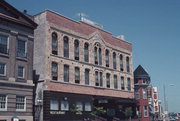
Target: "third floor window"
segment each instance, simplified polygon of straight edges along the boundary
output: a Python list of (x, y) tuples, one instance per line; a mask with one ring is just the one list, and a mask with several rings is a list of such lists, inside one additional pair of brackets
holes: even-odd
[(58, 53), (58, 38), (56, 33), (54, 31), (52, 34), (52, 54), (53, 54), (57, 55)]
[(127, 72), (130, 72), (130, 66), (129, 57), (126, 57), (126, 66)]
[(89, 45), (90, 44), (86, 43), (84, 45), (84, 60), (85, 62), (89, 62)]
[(18, 40), (17, 45), (17, 56), (20, 57), (25, 58), (27, 56), (26, 53), (26, 41), (24, 40)]
[(113, 69), (116, 69), (116, 53), (114, 51), (113, 56)]
[(80, 41), (76, 40), (74, 42), (74, 58), (75, 60), (79, 60), (79, 42)]
[(124, 68), (123, 65), (124, 67), (123, 62), (123, 56), (124, 55), (120, 54), (120, 71), (123, 71), (124, 69)]
[(64, 57), (69, 58), (69, 40), (67, 36), (66, 35), (63, 39), (64, 41)]
[(8, 37), (6, 36), (0, 35), (0, 53), (7, 54), (8, 52)]
[(105, 52), (106, 58), (105, 59), (106, 63), (106, 67), (109, 67), (109, 50), (106, 50)]
[(98, 65), (102, 65), (102, 52), (100, 46), (100, 44), (98, 43), (96, 43), (94, 49), (94, 63)]

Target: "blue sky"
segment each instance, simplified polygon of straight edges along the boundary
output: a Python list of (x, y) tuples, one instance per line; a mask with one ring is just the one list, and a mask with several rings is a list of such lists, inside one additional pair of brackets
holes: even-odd
[[(22, 11), (25, 9), (32, 15), (36, 14), (46, 9), (50, 9), (75, 20), (79, 20), (76, 14), (81, 12), (87, 14), (88, 18), (94, 21), (103, 25), (105, 30), (111, 32), (114, 36), (121, 35), (125, 35), (125, 39), (133, 44), (133, 59), (134, 69), (140, 64), (145, 68), (151, 77), (151, 81), (153, 85), (158, 87), (159, 93), (159, 97), (163, 100), (163, 83), (166, 87), (167, 96), (168, 100), (169, 111), (173, 111), (180, 112), (180, 107), (179, 109), (180, 101), (180, 87), (179, 89), (180, 81), (180, 41), (180, 0), (50, 0), (6, 0), (11, 4), (18, 9)], [(174, 84), (174, 86), (170, 86), (170, 84)]]

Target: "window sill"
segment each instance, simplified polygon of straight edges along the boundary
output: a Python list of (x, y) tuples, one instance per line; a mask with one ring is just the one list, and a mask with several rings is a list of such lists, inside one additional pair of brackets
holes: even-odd
[(23, 109), (16, 109), (16, 112), (25, 112), (27, 110)]
[(1, 53), (0, 52), (0, 56), (4, 57), (9, 58), (9, 54)]
[(0, 111), (7, 111), (7, 109), (0, 109)]
[(27, 62), (28, 61), (27, 57), (16, 57), (17, 60), (26, 61)]

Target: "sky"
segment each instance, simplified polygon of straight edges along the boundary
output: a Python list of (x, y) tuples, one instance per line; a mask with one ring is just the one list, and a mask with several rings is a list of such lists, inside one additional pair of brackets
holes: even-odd
[(103, 25), (104, 29), (109, 32), (114, 36), (125, 35), (125, 40), (132, 43), (133, 49), (133, 68), (135, 69), (140, 63), (149, 74), (151, 78), (151, 84), (158, 87), (159, 97), (163, 102), (164, 94), (163, 89), (163, 85), (165, 85), (167, 99), (168, 101), (168, 107), (170, 112), (180, 112), (180, 85), (180, 43), (180, 0), (50, 0), (7, 0), (8, 2), (22, 12), (25, 8), (29, 14), (34, 15), (48, 9), (52, 10), (61, 14), (74, 20), (80, 20), (76, 13), (85, 13), (89, 19)]

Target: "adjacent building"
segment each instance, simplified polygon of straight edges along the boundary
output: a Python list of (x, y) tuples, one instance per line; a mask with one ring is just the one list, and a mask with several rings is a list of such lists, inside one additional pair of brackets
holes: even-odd
[[(147, 92), (148, 92), (147, 90), (150, 83), (150, 77), (149, 75), (141, 65), (140, 65), (135, 69), (134, 74), (134, 85), (135, 93), (135, 97), (137, 101), (137, 113), (138, 117), (140, 120), (141, 121), (150, 121), (150, 106)], [(148, 95), (152, 95), (152, 92), (152, 91), (150, 91), (151, 94)]]
[[(128, 107), (132, 107), (132, 110), (135, 112), (134, 91), (133, 69), (132, 62), (132, 46), (129, 42), (124, 41), (122, 37), (115, 37), (110, 33), (102, 29), (102, 27), (91, 21), (81, 17), (81, 21), (75, 21), (50, 10), (46, 10), (34, 16), (35, 22), (39, 25), (35, 31), (34, 56), (34, 70), (36, 70), (36, 74), (39, 75), (39, 79), (36, 83), (36, 100), (35, 102), (36, 106), (35, 113), (36, 115), (35, 120), (45, 121), (74, 120), (82, 119), (87, 116), (94, 110), (94, 107), (103, 107), (106, 111), (106, 115), (100, 115), (108, 119), (115, 117), (121, 119), (125, 119), (124, 110)], [(74, 113), (74, 111), (77, 107), (78, 111)], [(132, 118), (135, 114), (135, 113), (134, 112)]]
[(25, 15), (3, 0), (1, 0), (0, 3), (0, 121), (11, 121), (15, 119), (19, 119), (19, 121), (33, 121), (33, 85), (32, 76), (33, 66), (32, 68), (33, 62), (33, 37), (34, 29), (36, 28), (37, 24), (34, 23), (29, 16)]

